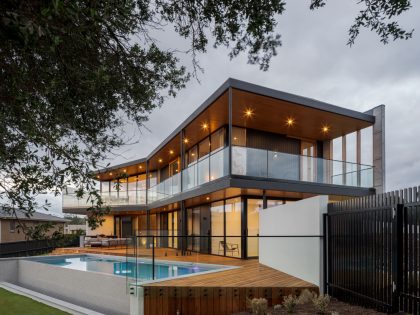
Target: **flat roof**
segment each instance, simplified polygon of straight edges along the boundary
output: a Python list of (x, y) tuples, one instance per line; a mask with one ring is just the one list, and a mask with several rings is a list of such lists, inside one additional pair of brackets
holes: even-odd
[(217, 99), (230, 88), (232, 88), (288, 102), (331, 113), (340, 115), (368, 122), (373, 124), (376, 118), (372, 115), (341, 107), (331, 104), (313, 99), (273, 89), (232, 78), (229, 78), (214, 92), (188, 117), (147, 156), (143, 158), (112, 166), (95, 171), (94, 174), (99, 174), (107, 171), (145, 162), (158, 152), (173, 138), (177, 135)]

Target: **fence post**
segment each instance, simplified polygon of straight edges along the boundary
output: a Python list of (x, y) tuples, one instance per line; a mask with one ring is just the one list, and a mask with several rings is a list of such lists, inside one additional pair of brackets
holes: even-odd
[(329, 267), (330, 269), (329, 259), (330, 255), (329, 250), (329, 218), (328, 213), (324, 213), (323, 216), (323, 293), (325, 294), (329, 294)]
[(155, 237), (156, 236), (152, 235), (152, 280), (155, 280)]
[(405, 208), (403, 204), (397, 204), (393, 225), (393, 234), (392, 263), (393, 290), (392, 301), (392, 312), (399, 312), (399, 298), (402, 291), (403, 271), (403, 236), (404, 214)]

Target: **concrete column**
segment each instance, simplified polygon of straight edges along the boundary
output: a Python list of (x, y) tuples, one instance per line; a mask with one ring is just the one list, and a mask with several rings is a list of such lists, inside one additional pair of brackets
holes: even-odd
[(366, 113), (375, 116), (375, 122), (373, 126), (373, 164), (374, 168), (373, 173), (373, 185), (375, 189), (377, 194), (382, 193), (386, 191), (386, 182), (385, 159), (385, 105), (380, 105), (376, 107), (366, 112)]

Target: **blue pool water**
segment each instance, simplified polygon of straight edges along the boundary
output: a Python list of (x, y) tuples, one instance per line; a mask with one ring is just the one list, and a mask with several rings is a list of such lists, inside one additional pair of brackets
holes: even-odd
[[(130, 257), (128, 261), (124, 258), (87, 255), (74, 255), (70, 256), (52, 256), (34, 257), (29, 260), (57, 266), (65, 268), (83, 271), (97, 272), (111, 274), (119, 276), (134, 278), (140, 281), (152, 280), (152, 262), (149, 260), (138, 259), (136, 264), (136, 260)], [(194, 274), (211, 271), (216, 271), (226, 269), (226, 266), (186, 263), (181, 263), (169, 261), (167, 262), (155, 262), (155, 279), (171, 278)]]

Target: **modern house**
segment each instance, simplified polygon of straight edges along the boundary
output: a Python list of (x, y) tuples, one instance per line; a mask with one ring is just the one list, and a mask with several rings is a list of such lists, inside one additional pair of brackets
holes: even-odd
[(33, 228), (37, 225), (41, 224), (50, 223), (51, 226), (46, 233), (46, 236), (52, 236), (54, 232), (59, 232), (64, 230), (64, 224), (70, 221), (56, 216), (39, 212), (35, 212), (29, 217), (26, 216), (26, 214), (18, 210), (15, 215), (6, 212), (0, 209), (0, 243), (17, 242), (21, 241), (25, 241), (27, 237), (23, 231), (22, 226), (29, 228)]
[[(319, 195), (328, 195), (330, 201), (338, 201), (357, 196), (364, 196), (383, 192), (385, 183), (385, 164), (384, 105), (379, 106), (365, 112), (359, 112), (303, 97), (232, 79), (228, 80), (146, 157), (98, 171), (95, 176), (102, 196), (112, 210), (101, 228), (87, 234), (115, 235), (119, 237), (150, 234), (163, 235), (158, 245), (162, 247), (181, 248), (202, 253), (246, 258), (258, 256), (258, 240), (245, 236), (256, 236), (259, 232), (259, 213), (266, 208)], [(85, 214), (87, 206), (86, 200), (77, 198), (70, 187), (63, 194), (63, 213)], [(181, 242), (176, 235), (189, 235), (188, 241)], [(194, 236), (219, 236), (209, 239)], [(235, 250), (227, 250), (226, 244), (230, 244)]]

